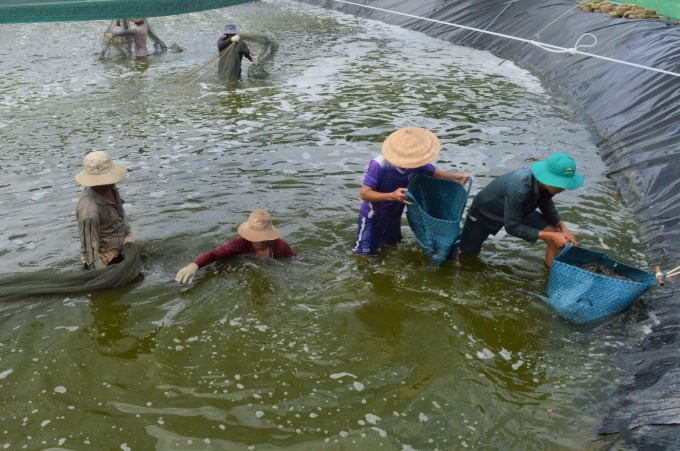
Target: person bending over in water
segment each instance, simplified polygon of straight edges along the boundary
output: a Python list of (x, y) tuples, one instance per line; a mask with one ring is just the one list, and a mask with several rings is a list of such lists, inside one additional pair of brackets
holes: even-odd
[(76, 210), (81, 246), (81, 260), (88, 269), (99, 269), (111, 264), (123, 262), (122, 248), (125, 243), (134, 241), (130, 226), (123, 208), (123, 202), (115, 185), (124, 177), (127, 169), (122, 163), (112, 161), (108, 153), (101, 151), (96, 151), (88, 154), (84, 159), (84, 169), (75, 176), (76, 181), (81, 185), (86, 187), (77, 204)]
[(271, 217), (265, 209), (259, 209), (252, 212), (248, 220), (239, 226), (238, 231), (241, 238), (234, 239), (219, 247), (201, 255), (188, 265), (178, 271), (175, 280), (180, 283), (191, 282), (199, 269), (213, 262), (236, 255), (253, 254), (269, 258), (296, 257), (297, 255), (284, 240), (280, 239), (280, 231), (273, 226)]
[(501, 176), (491, 182), (475, 196), (467, 214), (461, 237), (460, 249), (462, 253), (479, 253), (483, 243), (491, 233), (495, 235), (503, 226), (509, 234), (534, 244), (539, 238), (547, 243), (545, 262), (550, 268), (553, 259), (568, 242), (578, 245), (576, 239), (569, 230), (557, 211), (552, 200), (553, 196), (565, 190), (575, 190), (583, 184), (584, 179), (582, 175), (576, 172), (576, 164), (573, 158), (564, 153), (559, 152), (551, 155), (547, 160), (533, 163), (531, 168), (519, 169)]
[(357, 235), (353, 251), (360, 255), (375, 255), (380, 245), (397, 243), (402, 239), (401, 228), (401, 218), (405, 205), (409, 205), (406, 194), (408, 182), (417, 174), (421, 174), (454, 181), (464, 185), (468, 179), (468, 175), (464, 173), (453, 174), (436, 169), (430, 162), (435, 160), (440, 150), (440, 140), (431, 132), (424, 128), (403, 128), (392, 133), (382, 144), (382, 155), (375, 158), (369, 164), (360, 193), (360, 198), (364, 201), (360, 210)]
[(135, 23), (136, 27), (135, 29), (123, 30), (117, 27), (111, 33), (107, 33), (106, 37), (110, 39), (117, 37), (127, 36), (131, 36), (134, 38), (135, 46), (135, 53), (136, 57), (148, 57), (149, 53), (147, 47), (148, 25), (144, 18), (134, 18), (129, 20), (130, 22)]

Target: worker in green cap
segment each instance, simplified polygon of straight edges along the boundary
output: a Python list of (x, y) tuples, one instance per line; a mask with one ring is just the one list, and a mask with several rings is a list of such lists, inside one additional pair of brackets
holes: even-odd
[(490, 234), (494, 235), (504, 227), (507, 233), (533, 244), (540, 239), (547, 243), (545, 262), (550, 268), (553, 259), (568, 242), (578, 245), (576, 239), (558, 213), (552, 200), (553, 196), (565, 190), (575, 190), (583, 184), (584, 177), (576, 171), (575, 160), (565, 153), (558, 152), (551, 155), (547, 160), (533, 163), (531, 168), (519, 169), (501, 176), (491, 182), (476, 195), (468, 211), (460, 240), (460, 252), (465, 253), (478, 254), (484, 242)]

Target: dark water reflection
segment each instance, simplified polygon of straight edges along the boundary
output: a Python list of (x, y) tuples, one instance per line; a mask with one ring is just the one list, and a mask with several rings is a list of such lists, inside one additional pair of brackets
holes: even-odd
[[(44, 24), (4, 25), (0, 45), (0, 273), (50, 268), (75, 268), (78, 249), (74, 207), (81, 190), (73, 180), (88, 150), (106, 150), (129, 166), (128, 176), (119, 184), (134, 231), (145, 258), (143, 278), (131, 286), (86, 296), (30, 299), (0, 306), (0, 444), (15, 449), (230, 449), (583, 449), (591, 445), (605, 401), (623, 373), (609, 360), (614, 352), (634, 345), (640, 336), (620, 337), (613, 332), (595, 334), (565, 324), (529, 292), (544, 293), (548, 274), (542, 263), (543, 248), (500, 236), (486, 243), (483, 257), (432, 267), (405, 226), (405, 241), (368, 261), (356, 259), (349, 250), (355, 234), (359, 190), (368, 161), (379, 153), (380, 143), (395, 128), (415, 124), (433, 129), (444, 143), (437, 167), (473, 173), (475, 192), (499, 174), (531, 164), (553, 150), (575, 155), (587, 179), (584, 189), (559, 195), (559, 208), (583, 244), (644, 267), (646, 263), (637, 230), (598, 157), (593, 142), (571, 112), (552, 99), (529, 74), (486, 53), (456, 47), (411, 32), (287, 2), (267, 1), (215, 11), (152, 20), (158, 36), (186, 47), (186, 53), (154, 56), (147, 62), (97, 61), (102, 23), (51, 24), (48, 38)], [(270, 78), (225, 85), (216, 80), (216, 69), (186, 89), (172, 83), (213, 56), (217, 33), (229, 21), (247, 30), (272, 33), (282, 45)], [(307, 260), (288, 263), (244, 257), (206, 267), (191, 287), (174, 284), (174, 273), (198, 254), (236, 236), (236, 226), (258, 207), (268, 208), (289, 244)]]

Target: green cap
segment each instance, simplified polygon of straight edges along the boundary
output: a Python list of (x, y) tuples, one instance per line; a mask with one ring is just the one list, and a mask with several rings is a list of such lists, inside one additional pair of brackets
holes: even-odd
[(533, 163), (531, 167), (533, 175), (542, 184), (567, 190), (573, 190), (578, 188), (583, 184), (584, 180), (583, 176), (576, 172), (576, 164), (573, 158), (566, 153), (558, 152), (551, 155), (547, 160)]

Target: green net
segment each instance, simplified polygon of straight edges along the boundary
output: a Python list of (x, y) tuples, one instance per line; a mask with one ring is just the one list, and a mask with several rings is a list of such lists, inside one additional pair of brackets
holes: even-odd
[(135, 243), (126, 243), (123, 248), (124, 261), (120, 263), (95, 270), (65, 271), (46, 270), (23, 274), (10, 275), (0, 278), (0, 300), (4, 300), (34, 295), (65, 294), (71, 294), (121, 286), (127, 284), (137, 277), (141, 270), (141, 261), (138, 248)]
[(0, 5), (0, 23), (62, 22), (96, 20), (113, 20), (123, 17), (153, 17), (173, 15), (220, 8), (254, 1), (251, 0), (105, 0), (1, 0)]
[(265, 78), (268, 74), (267, 67), (269, 66), (277, 52), (279, 47), (277, 42), (271, 37), (265, 34), (245, 33), (241, 33), (239, 42), (231, 44), (228, 48), (224, 50), (219, 60), (219, 77), (224, 80), (238, 80), (241, 76), (241, 59), (240, 52), (251, 53), (258, 56), (258, 65), (252, 64), (248, 67), (248, 78)]
[(635, 3), (646, 8), (652, 9), (656, 10), (658, 14), (675, 19), (680, 20), (680, 0), (637, 0), (633, 3)]

